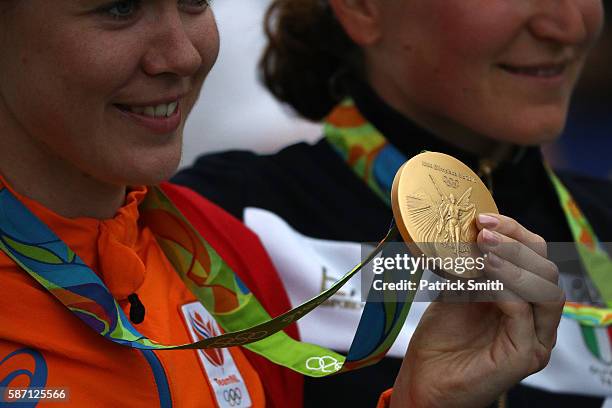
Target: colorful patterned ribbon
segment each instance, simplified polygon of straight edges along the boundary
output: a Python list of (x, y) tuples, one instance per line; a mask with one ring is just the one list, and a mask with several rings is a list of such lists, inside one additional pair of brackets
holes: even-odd
[(223, 328), (225, 334), (189, 344), (179, 345), (162, 345), (138, 332), (99, 277), (62, 241), (39, 219), (17, 199), (13, 193), (0, 182), (0, 248), (75, 315), (100, 335), (118, 344), (139, 349), (196, 349), (219, 348), (241, 345), (273, 362), (308, 376), (321, 377), (371, 365), (383, 358), (401, 330), (413, 300), (397, 297), (385, 303), (368, 302), (365, 306), (358, 328), (347, 357), (322, 347), (294, 340), (281, 330), (310, 312), (334, 294), (381, 251), (384, 245), (398, 235), (396, 227), (391, 228), (386, 237), (366, 259), (324, 292), (299, 306), (273, 319), (269, 315), (245, 285), (216, 252), (191, 225), (159, 188), (151, 188), (140, 207), (141, 220), (153, 233), (170, 262), (186, 285)]
[(593, 229), (574, 199), (566, 188), (550, 168), (546, 166), (550, 178), (556, 191), (574, 240), (582, 263), (592, 281), (606, 304), (607, 308), (602, 308), (567, 302), (564, 311), (564, 315), (579, 321), (584, 325), (595, 326), (612, 326), (612, 283), (611, 279), (612, 269), (612, 260), (601, 244)]
[[(352, 100), (348, 99), (337, 106), (326, 119), (324, 131), (327, 140), (361, 179), (384, 201), (390, 205), (389, 197), (394, 176), (402, 164), (408, 159), (383, 136), (359, 111)], [(605, 326), (612, 325), (612, 260), (603, 248), (589, 223), (567, 189), (550, 168), (546, 166), (550, 178), (554, 186), (578, 250), (582, 264), (609, 308), (603, 308), (567, 302), (564, 308), (564, 316), (577, 320), (583, 325), (596, 326)]]

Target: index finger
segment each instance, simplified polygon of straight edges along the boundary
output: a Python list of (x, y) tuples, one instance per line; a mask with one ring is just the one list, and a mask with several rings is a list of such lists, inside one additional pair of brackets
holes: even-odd
[(541, 236), (530, 231), (524, 227), (514, 219), (503, 215), (490, 213), (480, 213), (476, 220), (477, 227), (481, 230), (484, 228), (495, 231), (501, 234), (514, 239), (522, 243), (544, 258), (547, 258), (547, 243)]

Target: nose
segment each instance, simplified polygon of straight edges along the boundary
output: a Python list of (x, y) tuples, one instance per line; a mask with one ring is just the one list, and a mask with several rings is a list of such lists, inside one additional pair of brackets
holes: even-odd
[(149, 75), (154, 76), (164, 74), (174, 74), (183, 77), (193, 76), (200, 68), (202, 64), (202, 57), (198, 49), (189, 35), (180, 17), (179, 13), (164, 13), (156, 22), (155, 34), (153, 36), (149, 48), (144, 57), (142, 65), (145, 72)]
[(561, 45), (576, 45), (581, 44), (587, 41), (589, 37), (589, 32), (587, 24), (587, 19), (581, 7), (583, 0), (534, 0), (536, 11), (530, 25), (531, 31), (536, 37), (547, 41), (557, 43)]

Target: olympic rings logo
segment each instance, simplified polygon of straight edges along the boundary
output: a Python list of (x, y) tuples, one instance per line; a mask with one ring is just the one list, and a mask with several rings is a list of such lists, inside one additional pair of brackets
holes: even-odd
[(231, 406), (240, 406), (242, 402), (242, 394), (240, 389), (238, 388), (230, 388), (232, 389), (227, 389), (223, 391), (223, 397), (226, 402)]
[(306, 368), (312, 371), (320, 371), (324, 373), (333, 373), (341, 369), (342, 365), (337, 359), (331, 356), (323, 356), (321, 357), (313, 357), (309, 358), (306, 362)]

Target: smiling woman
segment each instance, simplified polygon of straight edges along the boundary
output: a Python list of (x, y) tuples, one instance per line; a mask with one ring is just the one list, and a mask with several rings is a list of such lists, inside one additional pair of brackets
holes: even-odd
[[(323, 122), (324, 135), (315, 145), (296, 144), (269, 156), (239, 151), (202, 156), (192, 168), (181, 172), (174, 180), (198, 191), (245, 221), (261, 238), (288, 289), (290, 300), (295, 304), (314, 295), (360, 259), (359, 243), (378, 241), (384, 235), (392, 217), (390, 195), (394, 175), (406, 160), (426, 150), (452, 154), (473, 169), (491, 190), (503, 217), (481, 214), (479, 242), (487, 252), (499, 242), (514, 242), (524, 249), (537, 242), (572, 242), (592, 248), (576, 270), (563, 270), (560, 283), (572, 299), (597, 316), (607, 315), (612, 304), (608, 279), (596, 279), (612, 273), (612, 260), (597, 242), (612, 241), (612, 186), (607, 181), (553, 172), (540, 151), (540, 145), (554, 141), (563, 129), (571, 96), (591, 47), (596, 43), (604, 23), (602, 0), (386, 0), (273, 0), (268, 12), (266, 30), (269, 40), (259, 68), (266, 87), (304, 118)], [(471, 358), (446, 360), (440, 350), (463, 351), (467, 357), (482, 350), (474, 342), (496, 336), (476, 322), (493, 322), (496, 328), (502, 327), (506, 317), (499, 305), (471, 305), (462, 310), (474, 320), (460, 318), (455, 306), (436, 303), (427, 309), (425, 304), (414, 304), (407, 323), (386, 359), (376, 366), (325, 381), (306, 381), (306, 401), (309, 406), (323, 406), (329, 394), (343, 394), (346, 406), (366, 406), (376, 400), (380, 391), (395, 384), (395, 404), (413, 397), (422, 405), (452, 406), (495, 381)], [(512, 406), (599, 406), (611, 390), (593, 370), (593, 360), (586, 345), (591, 340), (589, 322), (578, 319), (568, 303), (550, 366), (509, 391), (506, 401)], [(359, 323), (361, 300), (346, 290), (331, 306), (298, 323), (303, 339), (343, 351), (351, 349), (353, 329)], [(485, 269), (490, 276), (510, 277), (519, 269), (523, 278), (536, 275), (544, 281), (550, 278), (538, 266), (555, 269), (543, 251), (519, 258), (497, 246), (496, 255), (503, 260), (502, 267), (489, 259)], [(533, 315), (535, 332), (525, 331), (518, 338), (540, 338), (540, 345), (551, 345), (539, 329), (543, 319)], [(440, 364), (416, 365), (412, 353), (437, 355)], [(430, 335), (437, 329), (456, 341), (434, 342)], [(600, 336), (610, 329), (598, 319)], [(509, 366), (522, 359), (506, 355)], [(459, 182), (451, 178), (443, 180), (450, 186)], [(458, 392), (457, 384), (472, 384)], [(489, 240), (491, 231), (498, 233), (497, 239)], [(542, 305), (530, 304), (536, 312)], [(599, 364), (597, 372), (608, 370)]]
[[(267, 84), (278, 98), (292, 104), (306, 117), (320, 120), (347, 90), (338, 86), (338, 74), (356, 73), (355, 64), (377, 93), (399, 112), (438, 134), (462, 135), (462, 143), (474, 144), (474, 140), (492, 139), (523, 144), (542, 143), (556, 138), (563, 126), (570, 97), (588, 51), (601, 31), (603, 17), (601, 1), (563, 1), (549, 10), (530, 1), (518, 3), (495, 1), (482, 8), (479, 1), (395, 1), (383, 7), (373, 9), (370, 15), (359, 15), (347, 6), (340, 11), (330, 2), (346, 32), (338, 32), (339, 26), (316, 2), (280, 1), (273, 10), (280, 16), (277, 28), (270, 32), (273, 40), (264, 60), (264, 73)], [(296, 28), (290, 23), (300, 20), (298, 12), (322, 23), (321, 31), (337, 40), (324, 44), (316, 44), (307, 24)], [(289, 40), (301, 43), (302, 48), (283, 46)], [(334, 93), (330, 94), (329, 79), (336, 75)], [(307, 55), (318, 55), (306, 70)], [(322, 103), (309, 103), (316, 95)], [(295, 81), (297, 73), (303, 75), (302, 81)], [(300, 3), (313, 5), (298, 8)]]
[[(206, 2), (201, 1), (155, 2), (127, 1), (115, 2), (95, 1), (52, 1), (14, 1), (10, 11), (2, 16), (2, 52), (0, 64), (2, 98), (0, 102), (2, 150), (0, 158), (3, 175), (23, 193), (46, 203), (49, 208), (67, 216), (112, 216), (123, 201), (124, 185), (155, 184), (169, 177), (175, 170), (180, 159), (184, 121), (196, 100), (204, 79), (214, 64), (218, 50), (218, 37), (212, 14)], [(61, 195), (55, 194), (62, 184), (75, 187)], [(75, 197), (82, 188), (89, 193)], [(43, 185), (34, 181), (48, 179)]]
[[(219, 41), (213, 15), (206, 1), (15, 0), (0, 2), (0, 215), (0, 405), (5, 407), (8, 389), (62, 389), (68, 393), (68, 406), (228, 406), (223, 395), (240, 393), (243, 405), (263, 406), (266, 399), (272, 407), (280, 400), (300, 404), (300, 378), (249, 353), (250, 363), (239, 349), (223, 350), (221, 362), (208, 363), (206, 355), (193, 351), (156, 352), (125, 347), (108, 340), (109, 333), (138, 333), (171, 345), (194, 342), (194, 320), (216, 334), (220, 328), (179, 278), (151, 232), (152, 224), (145, 224), (143, 200), (157, 190), (142, 185), (156, 185), (171, 176), (180, 161), (183, 125), (217, 56)], [(250, 268), (274, 272), (254, 237), (244, 227), (203, 200), (191, 199), (186, 191), (165, 184), (164, 189), (183, 208), (187, 205), (200, 229), (257, 294), (261, 292)], [(263, 304), (276, 314), (289, 307), (273, 274), (266, 279), (279, 294), (265, 297)], [(39, 398), (29, 398), (23, 406), (45, 406), (53, 403)], [(31, 274), (16, 264), (19, 259), (32, 267)], [(264, 393), (259, 374), (271, 381)], [(33, 366), (27, 355), (39, 355)], [(237, 257), (241, 249), (252, 255)]]
[(373, 88), (398, 111), (438, 134), (465, 134), (471, 142), (477, 135), (498, 141), (505, 141), (523, 145), (541, 143), (555, 139), (563, 127), (570, 98), (587, 53), (601, 30), (603, 20), (601, 1), (560, 1), (548, 7), (527, 1), (519, 4), (497, 0), (479, 8), (478, 1), (438, 2), (416, 1), (411, 8), (400, 1), (380, 10), (381, 18), (388, 23), (379, 29), (357, 30), (355, 20), (347, 13), (340, 18), (353, 28), (349, 33), (363, 47), (368, 74)]
[[(289, 302), (279, 277), (256, 236), (224, 211), (189, 190), (165, 182), (179, 163), (184, 123), (217, 56), (219, 41), (212, 12), (207, 1), (167, 0), (9, 0), (0, 17), (0, 335), (0, 406), (15, 389), (68, 389), (69, 406), (301, 407), (301, 376), (285, 368), (316, 377), (341, 365), (335, 352), (295, 340), (298, 330), (290, 325), (285, 332), (252, 332), (228, 333), (260, 323), (289, 309)], [(431, 308), (424, 316), (396, 383), (392, 405), (440, 405), (463, 407), (483, 406), (517, 381), (545, 366), (553, 346), (563, 300), (556, 269), (546, 261), (542, 239), (508, 218), (479, 217), (482, 245), (492, 245), (508, 236), (534, 244), (528, 252), (514, 261), (524, 267), (533, 261), (535, 272), (525, 271), (531, 283), (552, 287), (555, 298), (549, 303), (503, 303)], [(372, 12), (377, 2), (330, 0), (335, 11), (363, 48), (379, 43)], [(469, 326), (477, 336), (468, 352), (457, 333)], [(216, 350), (192, 350), (196, 341), (217, 347), (250, 342), (245, 348), (226, 347)], [(444, 394), (435, 386), (423, 386), (442, 376), (447, 380)], [(29, 406), (53, 404), (41, 398), (27, 397)], [(550, 75), (550, 70), (528, 69), (528, 76)], [(441, 318), (463, 326), (431, 324)], [(300, 309), (281, 322), (293, 321), (305, 311)], [(499, 231), (494, 237), (484, 227)], [(411, 371), (421, 369), (422, 379)], [(225, 331), (223, 339), (212, 338)], [(380, 403), (389, 404), (388, 395)]]

